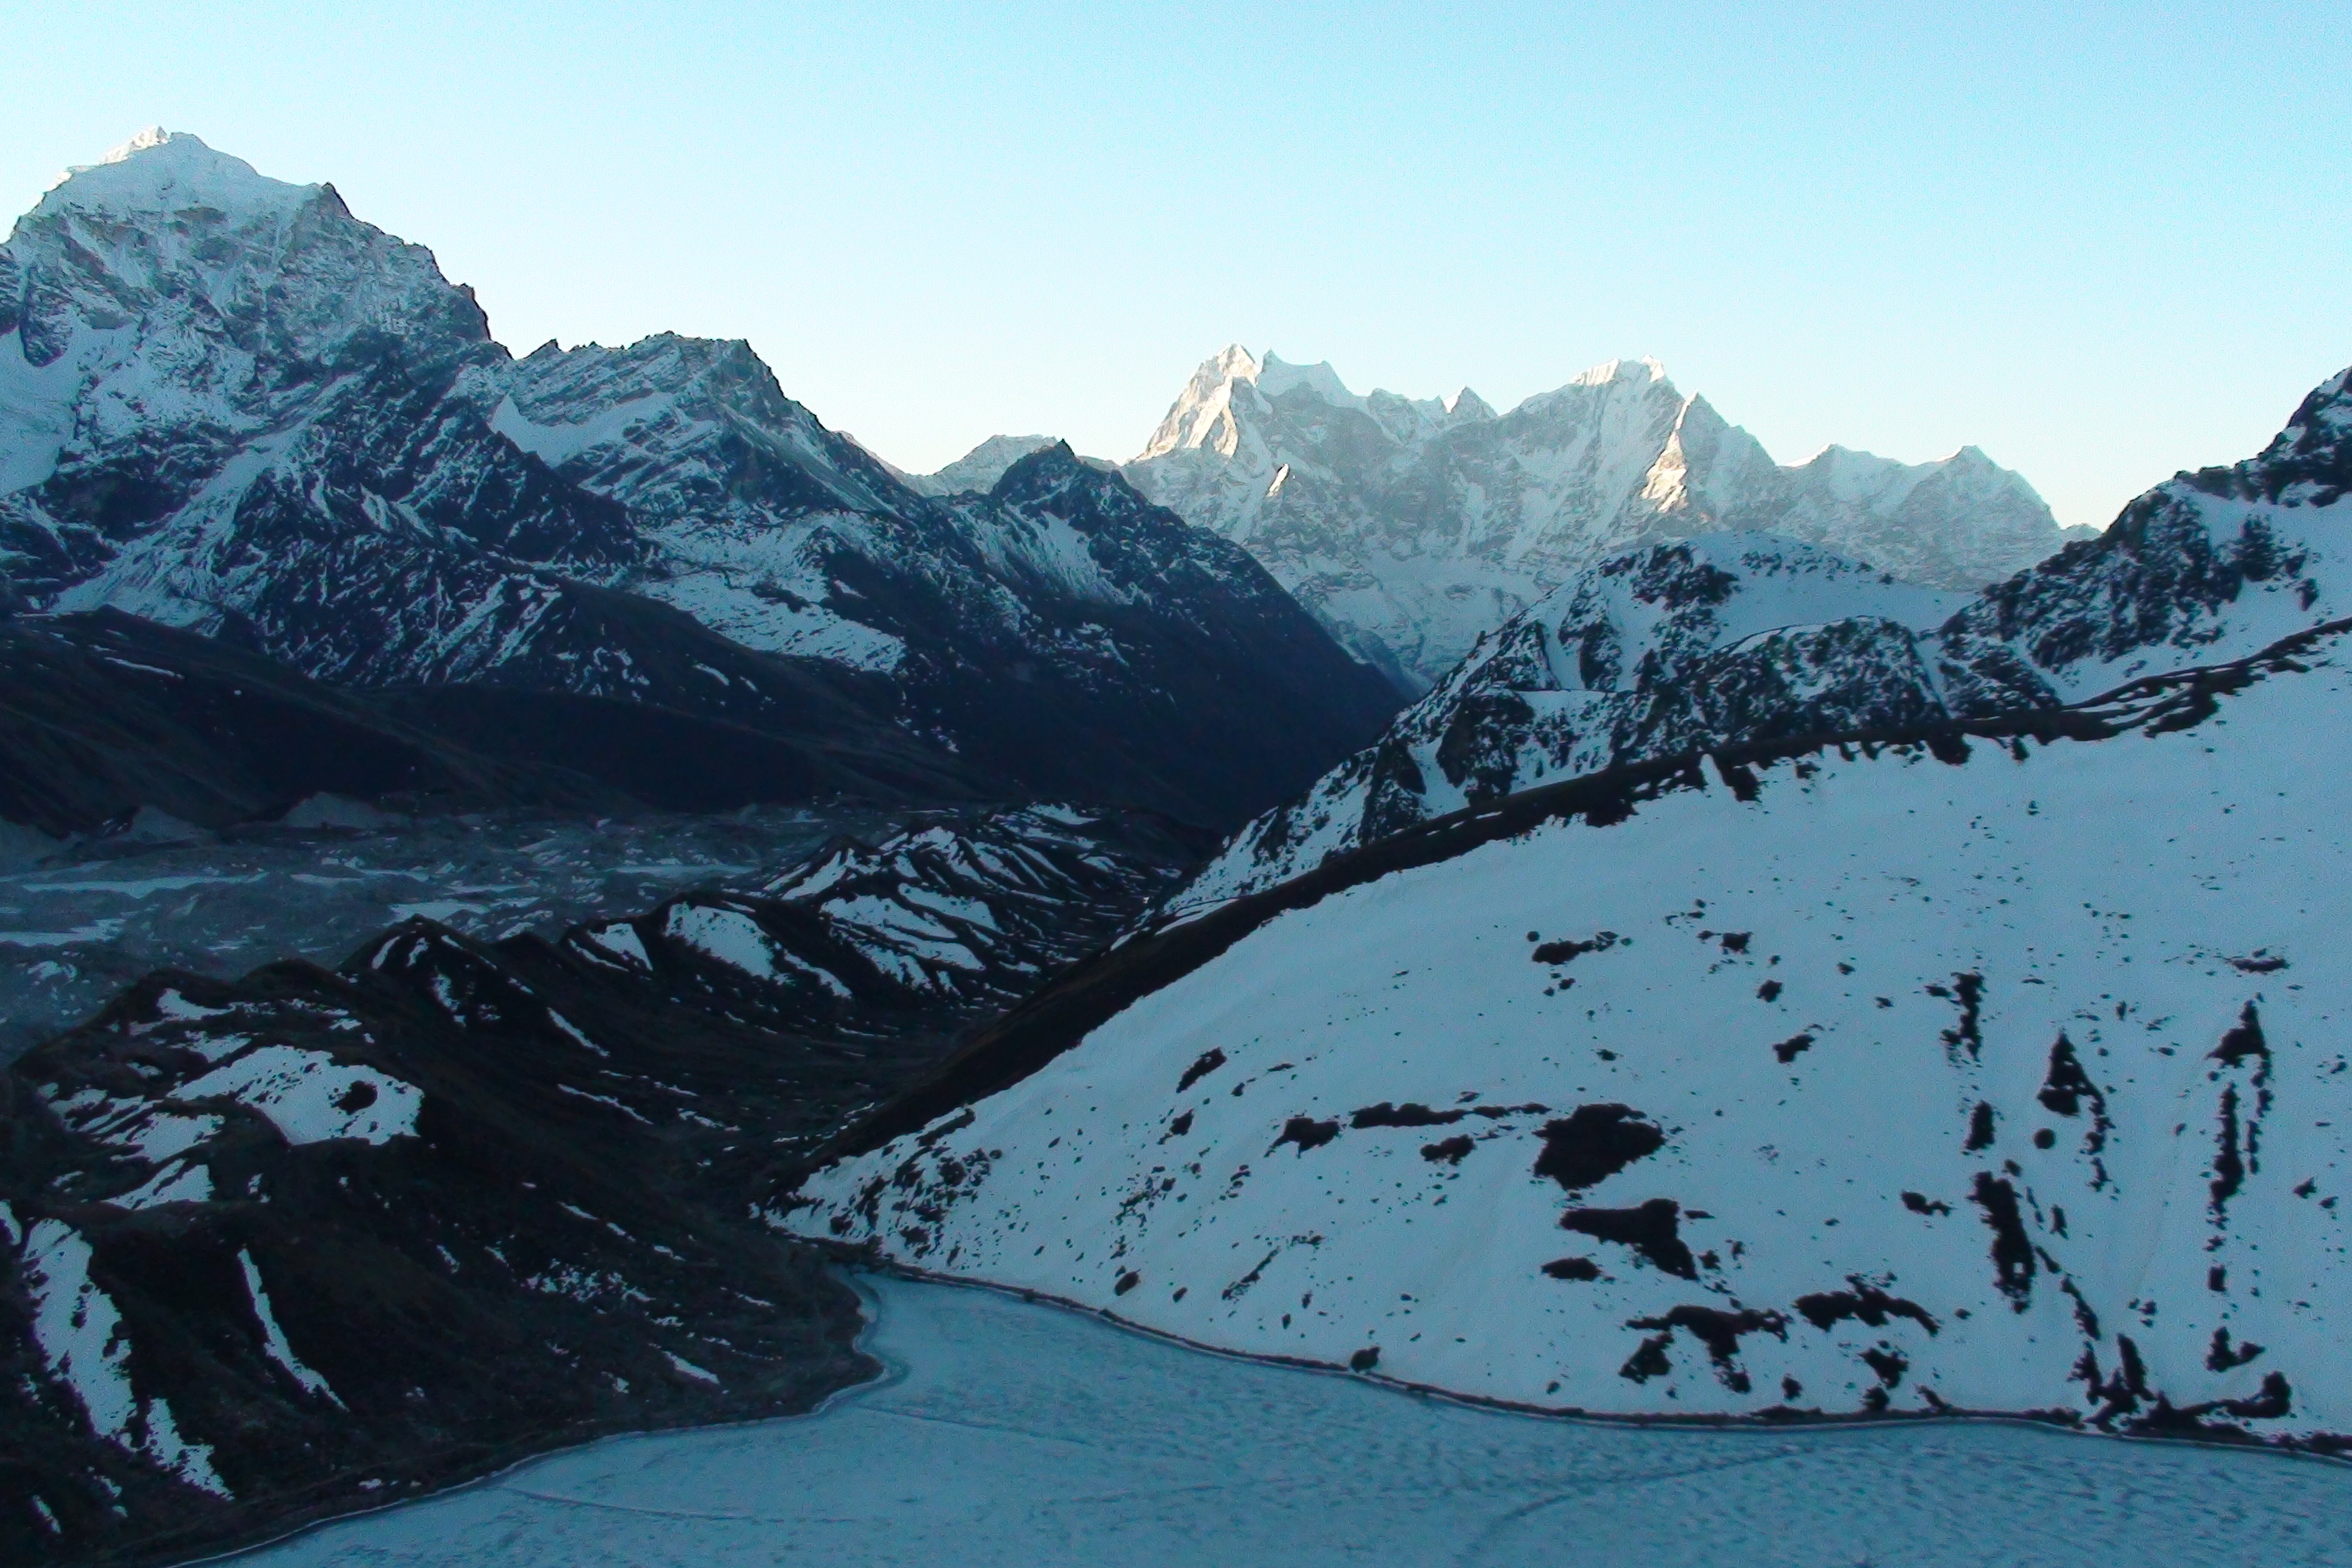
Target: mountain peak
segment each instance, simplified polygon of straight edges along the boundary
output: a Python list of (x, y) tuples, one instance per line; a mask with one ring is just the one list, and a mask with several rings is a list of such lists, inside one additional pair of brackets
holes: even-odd
[(159, 126), (146, 129), (109, 153), (100, 163), (70, 166), (44, 196), (36, 213), (50, 213), (68, 208), (131, 214), (171, 213), (199, 206), (236, 214), (289, 208), (321, 193), (323, 186), (294, 184), (265, 177), (240, 158), (217, 151), (192, 133), (169, 132)]
[(1008, 493), (1008, 488), (1015, 492), (1026, 486), (1034, 487), (1040, 476), (1061, 476), (1082, 467), (1082, 461), (1065, 439), (1052, 438), (1007, 465), (992, 488), (992, 493)]
[(1490, 419), (1496, 416), (1495, 409), (1472, 389), (1465, 385), (1443, 403), (1447, 415), (1457, 419)]
[(1569, 384), (1575, 386), (1601, 386), (1622, 382), (1647, 384), (1667, 383), (1667, 371), (1661, 361), (1645, 356), (1636, 360), (1613, 359), (1591, 368), (1574, 377)]
[(1412, 399), (1377, 389), (1368, 395), (1351, 392), (1328, 360), (1309, 364), (1286, 362), (1270, 351), (1260, 357), (1234, 342), (1202, 363), (1134, 462), (1144, 462), (1181, 448), (1207, 448), (1229, 459), (1241, 448), (1243, 424), (1259, 405), (1235, 389), (1245, 384), (1268, 403), (1301, 392), (1328, 407), (1367, 413), (1393, 430), (1429, 435), (1455, 421), (1492, 419), (1496, 412), (1466, 386), (1449, 398)]
[[(116, 163), (127, 161), (132, 154), (164, 146), (174, 140), (173, 133), (160, 125), (153, 125), (140, 131), (125, 142), (110, 151), (100, 162), (106, 163)], [(199, 147), (205, 146), (201, 140), (189, 133), (180, 133), (179, 141)]]
[(1260, 361), (1238, 342), (1230, 344), (1202, 363), (1195, 376), (1196, 382), (1206, 379), (1218, 381), (1243, 380), (1255, 381), (1261, 371)]
[(1230, 458), (1237, 437), (1230, 410), (1234, 384), (1244, 382), (1255, 384), (1261, 374), (1261, 363), (1241, 344), (1235, 342), (1201, 363), (1139, 456), (1138, 461), (1181, 448), (1209, 446)]
[(992, 490), (1008, 469), (1024, 458), (1057, 444), (1057, 437), (1043, 435), (1018, 436), (1001, 434), (989, 437), (961, 458), (930, 473), (903, 475), (904, 482), (919, 493), (941, 497), (967, 491), (984, 494)]

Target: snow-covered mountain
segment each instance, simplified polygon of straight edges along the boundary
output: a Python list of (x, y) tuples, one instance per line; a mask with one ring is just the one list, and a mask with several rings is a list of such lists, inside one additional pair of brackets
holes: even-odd
[(1490, 636), (1372, 745), (1338, 765), (1304, 796), (1253, 820), (1181, 897), (1187, 904), (1208, 903), (1289, 879), (1331, 857), (1468, 805), (1618, 764), (1727, 741), (1882, 728), (1943, 716), (1940, 690), (1916, 647), (1920, 636), (1958, 610), (1965, 596), (1900, 584), (1841, 557), (1776, 535), (1729, 533), (1648, 546), (1587, 569)]
[(430, 254), (354, 219), (331, 187), (277, 183), (188, 136), (152, 134), (57, 185), (0, 246), (0, 569), (36, 610), (113, 608), (245, 641), (320, 679), (369, 687), (461, 682), (627, 700), (789, 735), (810, 709), (847, 705), (1028, 791), (1153, 804), (1203, 821), (1230, 822), (1290, 791), (1381, 723), (1394, 697), (1333, 644), (1242, 548), (1146, 503), (1123, 481), (1052, 447), (999, 472), (987, 494), (926, 497), (788, 397), (746, 344), (658, 336), (624, 349), (545, 347), (518, 361), (494, 342), (470, 291), (444, 280)]
[(852, 1343), (861, 1324), (852, 1293), (747, 1216), (772, 1196), (777, 1165), (938, 1062), (971, 1022), (990, 1016), (1133, 918), (1197, 857), (1194, 837), (1149, 816), (1045, 807), (933, 816), (874, 843), (839, 840), (756, 893), (687, 893), (630, 918), (489, 943), (417, 918), (368, 941), (337, 969), (282, 961), (233, 982), (165, 972), (135, 984), (94, 1020), (0, 1071), (0, 1426), (9, 1480), (0, 1529), (6, 1561), (159, 1560), (418, 1492), (600, 1431), (740, 1419), (801, 1409), (875, 1370)]
[(1055, 437), (1041, 436), (992, 436), (960, 458), (929, 474), (902, 476), (909, 487), (929, 495), (944, 497), (967, 492), (985, 494), (1013, 464), (1035, 452), (1056, 444)]
[(1833, 446), (1797, 467), (1777, 465), (1748, 432), (1725, 421), (1703, 397), (1680, 395), (1655, 361), (1607, 363), (1500, 416), (1467, 389), (1446, 400), (1350, 394), (1328, 363), (1301, 367), (1232, 346), (1202, 365), (1126, 473), (1151, 499), (1244, 543), (1337, 633), (1416, 693), (1441, 679), (1485, 634), (1589, 563), (1647, 541), (1737, 530), (1773, 531), (1859, 558), (1905, 581), (1971, 591), (2054, 552), (2066, 539), (2032, 488), (1970, 447), (1937, 462), (1907, 465)]
[[(2351, 849), (2335, 783), (2352, 762), (2343, 498), (2352, 485), (2352, 372), (2318, 388), (2260, 458), (2177, 479), (2132, 504), (2112, 530), (1958, 608), (1790, 544), (1737, 540), (1643, 553), (1582, 584), (1576, 638), (1535, 617), (1516, 637), (1526, 689), (1603, 704), (1598, 671), (1675, 666), (1701, 683), (1785, 676), (1768, 710), (1815, 718), (1675, 743), (1543, 783), (1525, 756), (1497, 758), (1491, 794), (1259, 891), (1179, 909), (1028, 1004), (936, 1079), (846, 1138), (782, 1223), (917, 1268), (1041, 1291), (1205, 1344), (1322, 1363), (1527, 1405), (1649, 1415), (1994, 1409), (2151, 1433), (2228, 1430), (2336, 1448), (2352, 1437), (2352, 1384), (2341, 1362), (2352, 1091), (2338, 1028)], [(1669, 730), (1705, 693), (1649, 705)]]
[(1196, 904), (1276, 884), (1401, 828), (1549, 782), (1719, 744), (1875, 731), (1947, 719), (1976, 719), (2054, 708), (2186, 660), (2243, 657), (2328, 614), (2352, 612), (2352, 579), (2330, 529), (2311, 533), (2301, 521), (2346, 482), (2341, 377), (2315, 391), (2265, 454), (2242, 465), (2180, 476), (2132, 502), (2109, 530), (1972, 597), (1913, 587), (1815, 548), (1769, 535), (1729, 534), (1652, 545), (1587, 568), (1490, 637), (1374, 744), (1338, 766), (1304, 796), (1253, 821), (1182, 897)]

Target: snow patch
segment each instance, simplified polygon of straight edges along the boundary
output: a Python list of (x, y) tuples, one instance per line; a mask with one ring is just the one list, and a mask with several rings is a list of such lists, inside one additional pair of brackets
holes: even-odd
[(265, 1349), (269, 1357), (307, 1392), (342, 1407), (342, 1404), (324, 1377), (307, 1366), (295, 1353), (274, 1314), (259, 1271), (248, 1250), (240, 1250), (238, 1256), (250, 1300), (264, 1333)]
[(33, 1224), (26, 1244), (26, 1276), (35, 1308), (34, 1336), (53, 1375), (74, 1394), (98, 1436), (141, 1453), (189, 1484), (226, 1498), (231, 1494), (212, 1466), (210, 1446), (184, 1439), (165, 1401), (138, 1399), (130, 1373), (131, 1342), (115, 1303), (90, 1278), (92, 1250), (81, 1235), (61, 1220), (45, 1219)]
[(415, 1136), (424, 1095), (418, 1089), (377, 1069), (343, 1063), (323, 1053), (281, 1045), (262, 1046), (174, 1089), (174, 1097), (187, 1101), (223, 1096), (236, 1100), (268, 1119), (289, 1143), (298, 1145), (346, 1137), (381, 1145), (395, 1137)]

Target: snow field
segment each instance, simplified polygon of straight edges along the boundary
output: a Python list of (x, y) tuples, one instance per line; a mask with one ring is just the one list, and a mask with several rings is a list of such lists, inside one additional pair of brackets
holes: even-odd
[(919, 1268), (1044, 1291), (1209, 1345), (1345, 1364), (1375, 1350), (1380, 1374), (1483, 1397), (1622, 1413), (2068, 1408), (2086, 1416), (2215, 1405), (2214, 1417), (2287, 1436), (2352, 1427), (2336, 1315), (2352, 1282), (2342, 1214), (2352, 1095), (2344, 1037), (2347, 828), (2334, 783), (2346, 773), (2352, 686), (2333, 668), (2266, 680), (2191, 731), (2032, 748), (2024, 762), (1983, 743), (1958, 768), (1920, 754), (1776, 765), (1752, 805), (1720, 786), (1665, 795), (1612, 828), (1563, 824), (1353, 889), (1274, 921), (1207, 965), (1136, 1003), (1038, 1074), (975, 1106), (971, 1124), (907, 1139), (812, 1178), (793, 1228), (862, 1241)]

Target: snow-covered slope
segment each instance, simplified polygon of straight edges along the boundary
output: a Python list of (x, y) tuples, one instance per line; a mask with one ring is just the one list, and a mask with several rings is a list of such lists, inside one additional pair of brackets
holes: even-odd
[[(2351, 849), (2336, 782), (2352, 764), (2352, 626), (2335, 565), (2352, 465), (2352, 405), (2342, 375), (2317, 389), (2261, 458), (2159, 486), (2107, 532), (1958, 608), (1786, 542), (1726, 539), (1651, 550), (1584, 579), (1570, 618), (1530, 618), (1490, 653), (1486, 724), (1466, 676), (1452, 698), (1482, 782), (1343, 855), (1315, 854), (1281, 883), (1194, 896), (1015, 1015), (946, 1074), (846, 1138), (785, 1224), (922, 1268), (1045, 1291), (1209, 1344), (1342, 1364), (1495, 1399), (1638, 1415), (1909, 1409), (2048, 1410), (2119, 1430), (2221, 1427), (2332, 1445), (2352, 1431), (2352, 1383), (2335, 1351), (2352, 1263), (2337, 1204), (2352, 1169), (2352, 1080), (2339, 1040)], [(1637, 734), (1582, 753), (1580, 709)]]
[(958, 1024), (1009, 1005), (1103, 942), (1168, 889), (1205, 847), (1200, 834), (1151, 816), (1045, 805), (999, 812), (942, 815), (919, 820), (874, 844), (843, 837), (751, 894), (688, 893), (629, 920), (592, 922), (565, 935), (567, 954), (661, 981), (680, 999), (720, 996), (729, 1011), (764, 1016), (814, 1033), (873, 1034), (876, 1016), (943, 1011)]
[(1438, 686), (1398, 718), (1379, 742), (1338, 765), (1304, 796), (1255, 819), (1181, 895), (1185, 906), (1207, 904), (1289, 879), (1335, 855), (1465, 806), (1637, 759), (1664, 755), (1718, 741), (1884, 728), (1942, 714), (1939, 687), (1915, 647), (1917, 637), (1966, 603), (1961, 595), (1905, 584), (1821, 550), (1772, 535), (1730, 533), (1649, 546), (1591, 567), (1481, 642)]
[(1970, 598), (1915, 588), (1815, 548), (1763, 535), (1720, 535), (1649, 546), (1588, 568), (1488, 637), (1376, 743), (1332, 770), (1307, 795), (1253, 822), (1183, 897), (1198, 904), (1270, 886), (1400, 828), (1545, 782), (1720, 743), (1878, 730), (1931, 720), (2020, 712), (2081, 700), (2149, 672), (2241, 656), (2352, 608), (2337, 502), (2352, 474), (2352, 401), (2341, 374), (2312, 392), (2264, 453), (2235, 467), (2180, 475), (2136, 500), (2107, 531)]
[(1127, 473), (1152, 499), (1244, 542), (1339, 635), (1415, 691), (1434, 683), (1487, 632), (1591, 562), (1647, 541), (1727, 531), (1770, 531), (1858, 557), (1904, 580), (1970, 590), (2054, 552), (2065, 539), (2030, 485), (1970, 447), (1937, 462), (1906, 465), (1834, 446), (1795, 468), (1777, 465), (1748, 432), (1728, 424), (1701, 397), (1679, 395), (1656, 362), (1611, 362), (1499, 416), (1468, 389), (1445, 401), (1349, 394), (1328, 363), (1300, 367), (1234, 346), (1203, 363)]
[(518, 361), (493, 341), (469, 290), (444, 280), (431, 255), (353, 218), (331, 187), (275, 183), (190, 136), (155, 133), (60, 183), (0, 246), (0, 573), (35, 610), (110, 607), (247, 641), (318, 679), (373, 687), (463, 681), (650, 703), (772, 732), (801, 734), (805, 715), (840, 710), (902, 729), (949, 772), (961, 765), (1040, 795), (1129, 800), (1227, 825), (1301, 786), (1393, 711), (1394, 693), (1337, 647), (1244, 549), (1142, 501), (1119, 478), (1094, 469), (998, 493), (1023, 466), (1084, 468), (1061, 447), (998, 464), (986, 493), (926, 496), (791, 399), (745, 343), (658, 335), (625, 348), (546, 346)]
[(1668, 774), (1617, 802), (1563, 800), (1528, 821), (1418, 834), (1418, 863), (1291, 889), (1138, 940), (1121, 952), (1142, 993), (1027, 1079), (814, 1177), (792, 1225), (921, 1267), (1039, 1289), (1216, 1346), (1333, 1363), (1498, 1400), (1633, 1414), (2041, 1408), (2158, 1430), (2205, 1420), (2297, 1437), (2352, 1429), (2352, 1386), (2340, 1360), (2352, 1092), (2340, 1037), (2348, 841), (2334, 784), (2352, 760), (2352, 676), (2327, 636), (2279, 658), (2200, 679), (2163, 679), (2066, 723), (2074, 738), (1802, 752)]

